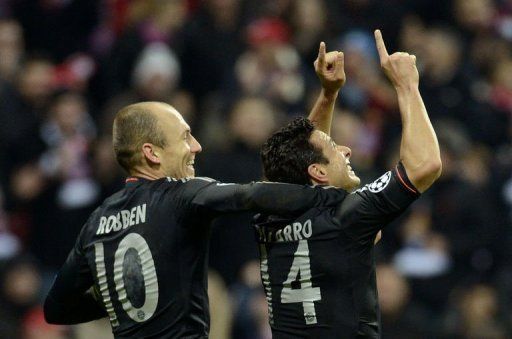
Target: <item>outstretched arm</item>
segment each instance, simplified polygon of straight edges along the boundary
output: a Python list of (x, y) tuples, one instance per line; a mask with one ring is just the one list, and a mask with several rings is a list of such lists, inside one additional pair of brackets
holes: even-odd
[(442, 167), (438, 142), (435, 132), (432, 126), (418, 88), (419, 84), (419, 75), (416, 65), (416, 57), (407, 53), (399, 52), (388, 55), (380, 30), (375, 30), (376, 44), (380, 59), (381, 66), (397, 92), (399, 106), (402, 122), (402, 135), (400, 151), (400, 157), (409, 178), (412, 183), (420, 192), (424, 192), (440, 176)]
[(334, 106), (340, 89), (345, 83), (346, 79), (344, 69), (344, 56), (342, 52), (334, 51), (326, 54), (326, 47), (324, 42), (320, 43), (318, 56), (314, 63), (315, 71), (321, 83), (322, 87), (320, 94), (308, 117), (316, 127), (318, 129), (330, 135)]
[[(252, 211), (262, 213), (285, 215), (296, 215), (316, 206), (332, 206), (340, 204), (346, 195), (346, 192), (340, 189), (307, 186), (283, 183), (263, 182), (258, 182), (247, 184), (227, 184), (215, 182), (201, 188), (194, 196), (192, 202), (195, 206), (204, 208), (213, 212), (231, 212)], [(202, 180), (198, 178), (194, 180)]]

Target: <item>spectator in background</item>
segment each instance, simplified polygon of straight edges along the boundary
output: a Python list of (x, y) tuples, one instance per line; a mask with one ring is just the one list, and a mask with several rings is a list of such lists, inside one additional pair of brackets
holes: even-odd
[(128, 89), (108, 100), (103, 109), (103, 114), (100, 120), (100, 128), (103, 133), (110, 134), (110, 130), (114, 119), (115, 113), (125, 106), (134, 103), (144, 101), (156, 101), (172, 103), (193, 126), (195, 126), (195, 106), (192, 96), (189, 92), (178, 87), (180, 81), (181, 71), (181, 67), (175, 53), (166, 44), (159, 42), (148, 44), (141, 52), (134, 67), (131, 77), (131, 82), (132, 86)]
[(399, 272), (389, 265), (378, 265), (376, 270), (378, 293), (382, 322), (382, 339), (420, 339), (436, 333), (435, 328), (429, 320), (428, 314), (425, 309), (411, 301), (411, 290), (407, 281)]
[(238, 57), (243, 51), (243, 42), (241, 32), (243, 28), (242, 0), (206, 0), (184, 28), (183, 37), (183, 50), (181, 61), (183, 73), (188, 75), (183, 78), (183, 86), (186, 90), (190, 91), (201, 106), (206, 104), (204, 100), (211, 101), (225, 99), (218, 94), (233, 87), (233, 67)]
[[(454, 278), (453, 283), (461, 283), (467, 280), (485, 279), (495, 262), (498, 248), (491, 246), (492, 239), (496, 239), (500, 230), (500, 226), (496, 219), (496, 213), (491, 199), (486, 199), (492, 195), (463, 176), (463, 157), (470, 152), (473, 147), (467, 136), (457, 124), (445, 122), (436, 124), (441, 146), (443, 150), (443, 174), (430, 193), (432, 209), (432, 230), (445, 236), (449, 243), (454, 265), (451, 274)], [(489, 170), (485, 167), (484, 173)]]
[(314, 60), (317, 55), (317, 47), (318, 41), (325, 40), (329, 33), (327, 29), (327, 21), (328, 17), (327, 8), (325, 2), (313, 0), (306, 0), (291, 2), (291, 9), (290, 18), (292, 34), (291, 35), (293, 44), (297, 49), (303, 60)]
[(424, 72), (424, 79), (420, 85), (422, 90), (425, 94), (425, 103), (432, 113), (434, 119), (450, 117), (468, 123), (468, 109), (471, 105), (469, 88), (471, 81), (470, 75), (462, 67), (462, 51), (463, 45), (459, 35), (455, 31), (444, 28), (434, 28), (428, 30), (425, 35), (427, 43), (424, 44), (424, 58), (423, 62)]
[(10, 19), (0, 19), (0, 84), (4, 81), (9, 83), (13, 82), (22, 62), (24, 51), (23, 31), (21, 25), (16, 20)]
[(453, 3), (453, 10), (455, 19), (466, 39), (472, 39), (480, 35), (485, 34), (493, 29), (493, 20), (496, 16), (497, 9), (494, 0), (455, 0)]
[(232, 310), (231, 299), (225, 284), (221, 276), (216, 272), (211, 269), (208, 273), (208, 296), (211, 316), (209, 336), (213, 339), (217, 338), (221, 339), (222, 338), (226, 339), (230, 338), (232, 323)]
[(512, 58), (509, 54), (508, 57), (499, 60), (495, 63), (490, 75), (491, 96), (490, 96), (491, 104), (499, 110), (507, 114), (508, 121), (510, 121), (512, 116)]
[(43, 124), (41, 128), (42, 137), (46, 144), (46, 150), (40, 161), (40, 165), (47, 177), (52, 178), (61, 183), (57, 194), (58, 204), (61, 208), (66, 209), (80, 208), (89, 205), (97, 199), (97, 187), (91, 176), (91, 166), (89, 162), (90, 152), (90, 145), (96, 134), (95, 127), (89, 114), (85, 100), (80, 94), (64, 91), (54, 97), (47, 119)]
[(77, 93), (62, 91), (54, 96), (46, 119), (41, 126), (40, 133), (45, 144), (45, 151), (41, 156), (38, 163), (38, 167), (41, 171), (47, 184), (43, 193), (45, 201), (43, 205), (46, 210), (43, 215), (33, 221), (33, 227), (30, 238), (30, 248), (51, 271), (61, 265), (68, 251), (74, 245), (74, 240), (92, 208), (99, 198), (99, 187), (93, 177), (91, 159), (91, 144), (96, 135), (96, 130), (89, 113), (84, 97)]
[(241, 268), (238, 279), (232, 286), (232, 291), (235, 315), (232, 333), (233, 338), (240, 339), (262, 339), (271, 338), (271, 331), (268, 322), (268, 309), (264, 293), (261, 289), (261, 283), (259, 263), (256, 259), (248, 262)]
[(414, 208), (404, 222), (400, 231), (401, 235), (401, 247), (395, 254), (393, 258), (394, 267), (403, 276), (408, 279), (412, 288), (410, 295), (412, 300), (433, 310), (431, 314), (428, 314), (429, 319), (433, 319), (436, 312), (442, 312), (445, 303), (450, 293), (449, 272), (452, 265), (448, 240), (443, 235), (432, 230), (431, 211), (427, 203)]
[[(59, 326), (53, 325), (47, 323), (44, 318), (44, 314), (42, 308), (39, 307), (34, 309), (27, 313), (23, 320), (22, 329), (22, 338), (27, 339), (66, 339), (71, 337), (70, 333), (69, 328), (63, 326)], [(95, 337), (97, 339), (101, 338)]]
[(113, 154), (111, 144), (111, 135), (107, 134), (104, 134), (95, 141), (92, 151), (92, 162), (94, 177), (100, 187), (100, 201), (103, 200), (117, 191), (122, 188), (124, 181), (124, 174), (122, 170), (118, 165)]
[[(15, 127), (23, 130), (23, 118), (28, 118), (27, 120), (39, 121), (42, 118), (44, 110), (48, 104), (54, 89), (54, 65), (50, 60), (39, 57), (33, 57), (25, 60), (20, 68), (13, 85), (5, 84), (2, 88), (2, 117), (7, 121), (3, 121), (2, 126), (5, 130), (1, 135), (12, 134), (19, 135), (24, 133), (16, 129), (12, 130), (6, 126)], [(8, 121), (12, 119), (20, 119), (13, 121), (7, 126)]]
[(224, 134), (222, 138), (214, 140), (211, 151), (198, 160), (201, 172), (205, 175), (223, 180), (241, 181), (242, 182), (254, 180), (259, 180), (262, 176), (260, 165), (259, 149), (268, 136), (275, 130), (278, 125), (279, 115), (275, 108), (269, 100), (262, 97), (242, 97), (236, 101), (231, 110), (228, 123), (229, 133)]
[(29, 53), (44, 53), (57, 62), (62, 61), (71, 54), (78, 51), (85, 52), (88, 47), (88, 37), (97, 23), (100, 2), (85, 0), (63, 1), (28, 0), (17, 0), (11, 1), (12, 13), (19, 21), (24, 28), (27, 45), (27, 49)]
[(21, 244), (19, 239), (14, 233), (9, 224), (9, 216), (5, 210), (5, 200), (3, 191), (0, 186), (0, 262), (7, 260), (19, 254), (21, 248)]
[(264, 96), (270, 100), (279, 108), (289, 114), (299, 114), (305, 92), (305, 81), (300, 58), (296, 49), (290, 42), (290, 33), (288, 25), (279, 19), (269, 18), (262, 18), (251, 23), (247, 28), (247, 37), (250, 48), (239, 57), (235, 65), (235, 72), (240, 94), (248, 95)]
[(392, 50), (397, 50), (397, 41), (395, 40), (398, 35), (401, 24), (401, 19), (404, 14), (404, 1), (390, 0), (385, 2), (376, 0), (354, 0), (332, 1), (325, 1), (330, 16), (328, 22), (329, 31), (338, 34), (352, 30), (361, 30), (371, 32), (378, 26), (389, 36), (388, 48)]
[(113, 117), (118, 110), (125, 106), (136, 102), (145, 101), (156, 101), (169, 102), (174, 91), (175, 91), (180, 78), (180, 66), (175, 54), (167, 45), (161, 42), (150, 43), (143, 48), (138, 56), (131, 75), (131, 82), (132, 86), (110, 99), (106, 104), (104, 110), (104, 116), (109, 117), (102, 122), (105, 126), (103, 130), (110, 130), (113, 121)]
[[(278, 125), (279, 114), (269, 100), (261, 97), (242, 97), (233, 106), (228, 124), (229, 130), (223, 134), (224, 139), (214, 140), (207, 143), (212, 149), (205, 149), (205, 154), (197, 158), (198, 171), (203, 175), (230, 182), (247, 182), (261, 180), (262, 175), (259, 151), (261, 146), (266, 139)], [(220, 272), (229, 285), (234, 281), (237, 273), (242, 265), (249, 260), (257, 258), (256, 248), (254, 244), (254, 237), (250, 227), (240, 227), (240, 225), (249, 225), (252, 219), (253, 213), (241, 213), (236, 215), (222, 216), (216, 219), (213, 227), (211, 249), (212, 256), (210, 262), (213, 267)], [(235, 258), (229, 254), (234, 252), (238, 254)], [(230, 257), (229, 263), (223, 258)], [(221, 143), (225, 147), (218, 147)]]
[(444, 325), (446, 334), (453, 338), (462, 338), (475, 339), (479, 338), (494, 339), (504, 339), (508, 337), (500, 317), (498, 301), (495, 289), (487, 285), (473, 285), (466, 288), (459, 293), (454, 302), (453, 308), (447, 314)]
[(0, 337), (5, 338), (20, 338), (22, 335), (22, 325), (25, 317), (33, 310), (42, 307), (38, 304), (41, 296), (42, 279), (37, 262), (27, 257), (17, 257), (6, 262), (2, 267), (2, 273), (0, 283)]
[(162, 43), (173, 47), (174, 50), (180, 49), (178, 36), (185, 21), (186, 9), (184, 0), (175, 0), (163, 1), (159, 0), (141, 1), (133, 1), (132, 8), (133, 11), (131, 16), (132, 20), (114, 45), (102, 68), (104, 92), (102, 96), (103, 101), (124, 91), (129, 89), (132, 73), (134, 69), (141, 51), (149, 44), (154, 43)]
[[(19, 199), (28, 200), (17, 195), (16, 183), (39, 183), (41, 175), (36, 165), (38, 158), (44, 149), (44, 144), (40, 137), (39, 130), (54, 90), (53, 82), (54, 66), (49, 60), (40, 58), (26, 59), (20, 69), (14, 86), (2, 86), (0, 94), (0, 171), (3, 175), (0, 180), (6, 189), (7, 208), (12, 208), (13, 202)], [(30, 195), (37, 195), (38, 191), (34, 186), (32, 190), (25, 191)], [(27, 175), (30, 171), (34, 176)]]

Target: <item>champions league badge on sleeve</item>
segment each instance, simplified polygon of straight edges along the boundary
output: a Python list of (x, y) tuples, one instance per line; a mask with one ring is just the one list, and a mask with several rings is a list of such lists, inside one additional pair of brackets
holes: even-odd
[(391, 178), (391, 171), (388, 171), (380, 177), (370, 184), (368, 184), (352, 193), (358, 192), (362, 192), (368, 190), (373, 193), (378, 193), (385, 189), (389, 183)]
[(370, 192), (375, 193), (381, 192), (382, 190), (386, 188), (386, 187), (390, 181), (391, 177), (391, 171), (388, 171), (372, 183), (368, 185), (367, 185)]

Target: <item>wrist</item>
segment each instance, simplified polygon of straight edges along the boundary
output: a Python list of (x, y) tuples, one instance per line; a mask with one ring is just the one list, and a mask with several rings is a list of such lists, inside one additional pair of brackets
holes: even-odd
[(339, 88), (337, 89), (330, 89), (322, 88), (321, 93), (321, 95), (325, 98), (329, 100), (335, 100), (337, 97), (339, 92)]
[(403, 85), (399, 85), (395, 86), (395, 89), (398, 94), (404, 94), (404, 95), (408, 94), (412, 94), (418, 92), (419, 92), (419, 88), (418, 84), (405, 84)]

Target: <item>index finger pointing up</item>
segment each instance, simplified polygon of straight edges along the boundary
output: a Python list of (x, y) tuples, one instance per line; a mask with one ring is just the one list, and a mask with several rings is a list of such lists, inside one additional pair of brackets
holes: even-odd
[(324, 69), (323, 68), (325, 64), (326, 48), (326, 47), (324, 42), (321, 42), (319, 48), (318, 58), (318, 62), (320, 69)]
[(376, 29), (374, 33), (375, 35), (376, 45), (380, 59), (381, 62), (385, 61), (389, 56), (380, 30)]

